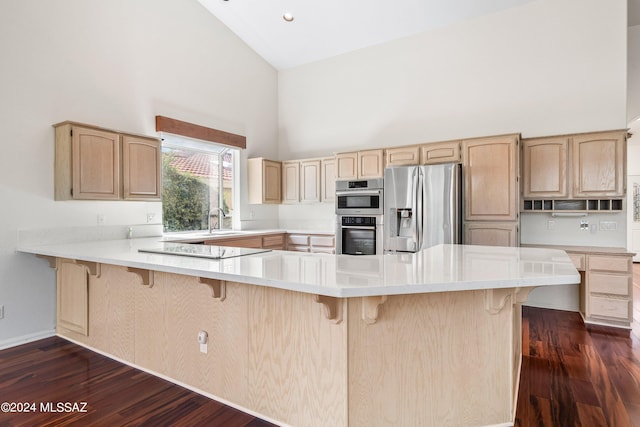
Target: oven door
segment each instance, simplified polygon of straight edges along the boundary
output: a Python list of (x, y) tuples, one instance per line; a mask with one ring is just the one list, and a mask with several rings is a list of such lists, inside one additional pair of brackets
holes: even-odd
[(339, 249), (341, 254), (356, 255), (376, 255), (379, 244), (378, 239), (378, 234), (375, 226), (340, 226), (340, 245)]
[(336, 214), (343, 215), (363, 214), (370, 215), (381, 215), (383, 212), (383, 189), (375, 189), (372, 190), (336, 191)]

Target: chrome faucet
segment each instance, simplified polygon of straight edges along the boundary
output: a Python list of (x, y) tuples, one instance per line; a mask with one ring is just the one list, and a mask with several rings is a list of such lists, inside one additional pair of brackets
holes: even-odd
[(209, 215), (209, 233), (212, 233), (213, 230), (212, 221), (211, 222), (212, 217), (216, 217), (217, 219), (216, 227), (218, 230), (222, 230), (222, 221), (220, 216), (222, 216), (222, 218), (226, 218), (227, 216), (222, 208), (218, 207), (217, 206)]

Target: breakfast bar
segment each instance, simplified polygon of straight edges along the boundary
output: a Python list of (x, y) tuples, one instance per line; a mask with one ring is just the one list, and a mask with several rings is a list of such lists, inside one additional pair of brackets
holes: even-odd
[[(521, 304), (534, 287), (578, 283), (581, 278), (566, 253), (562, 250), (454, 245), (440, 245), (415, 253), (362, 256), (333, 255), (270, 251), (217, 259), (139, 252), (164, 246), (158, 237), (139, 239), (24, 246), (19, 251), (43, 256), (57, 271), (58, 301), (58, 335), (280, 425), (309, 426), (449, 426), (513, 425), (521, 356)], [(198, 342), (199, 332), (207, 332), (206, 345)]]

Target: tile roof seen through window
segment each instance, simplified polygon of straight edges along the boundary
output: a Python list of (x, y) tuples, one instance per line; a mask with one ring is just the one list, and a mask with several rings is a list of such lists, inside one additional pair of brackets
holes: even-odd
[[(199, 177), (210, 177), (214, 178), (218, 177), (218, 163), (212, 160), (212, 156), (204, 153), (194, 152), (190, 152), (173, 150), (173, 159), (170, 164), (177, 169), (183, 172), (186, 172)], [(223, 159), (223, 180), (228, 181), (232, 180), (231, 161), (231, 156), (228, 152)]]

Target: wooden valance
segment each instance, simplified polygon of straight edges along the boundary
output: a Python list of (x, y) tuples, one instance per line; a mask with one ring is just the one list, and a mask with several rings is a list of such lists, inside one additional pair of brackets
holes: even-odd
[(246, 146), (246, 136), (239, 135), (178, 120), (162, 116), (156, 116), (156, 131), (169, 133), (196, 139), (208, 141), (244, 149)]

